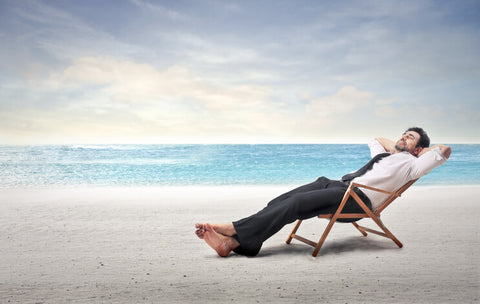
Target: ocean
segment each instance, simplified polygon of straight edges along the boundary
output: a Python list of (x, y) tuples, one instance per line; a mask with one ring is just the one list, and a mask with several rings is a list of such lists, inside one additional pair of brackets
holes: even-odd
[[(115, 186), (174, 186), (197, 185), (299, 185), (313, 181), (317, 176), (326, 176), (333, 179), (338, 179), (344, 174), (359, 168), (369, 159), (369, 150), (367, 144), (288, 144), (248, 145), (244, 144), (194, 145), (170, 144), (172, 145), (76, 145), (0, 146), (0, 188), (50, 187)], [(480, 144), (456, 144), (452, 146), (452, 155), (445, 165), (437, 168), (417, 182), (417, 185), (439, 185), (480, 184)]]

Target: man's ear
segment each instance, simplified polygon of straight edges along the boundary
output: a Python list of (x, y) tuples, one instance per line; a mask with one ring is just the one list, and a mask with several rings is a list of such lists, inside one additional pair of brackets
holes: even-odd
[(421, 152), (423, 151), (423, 147), (416, 147), (414, 150), (414, 151), (413, 155), (417, 157), (418, 157), (422, 154)]

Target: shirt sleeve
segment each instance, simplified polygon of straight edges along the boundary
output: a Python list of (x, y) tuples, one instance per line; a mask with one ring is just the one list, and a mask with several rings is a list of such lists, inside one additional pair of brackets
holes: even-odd
[(370, 149), (371, 155), (372, 158), (378, 154), (387, 152), (384, 148), (379, 141), (374, 138), (373, 138), (369, 141), (368, 145)]
[(441, 151), (439, 147), (437, 147), (424, 154), (417, 158), (412, 169), (411, 174), (413, 179), (421, 177), (427, 174), (435, 168), (445, 163), (447, 159)]

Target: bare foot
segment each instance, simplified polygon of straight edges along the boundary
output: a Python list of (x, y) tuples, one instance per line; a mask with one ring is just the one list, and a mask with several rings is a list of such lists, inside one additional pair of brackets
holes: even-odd
[(225, 236), (216, 232), (211, 225), (207, 223), (203, 225), (204, 231), (205, 229), (204, 235), (204, 239), (207, 244), (216, 251), (219, 256), (223, 257), (227, 257), (230, 252), (234, 249), (240, 245), (236, 240), (229, 236)]
[[(232, 236), (237, 233), (234, 227), (232, 222), (229, 223), (211, 224), (210, 223), (211, 226), (216, 232), (226, 236)], [(199, 238), (203, 239), (204, 234), (205, 232), (204, 223), (196, 223), (195, 226), (196, 230), (195, 232)]]
[(228, 223), (213, 224), (212, 227), (216, 232), (226, 236), (232, 236), (237, 233), (234, 227), (232, 222), (230, 222)]
[[(211, 224), (210, 224), (212, 228), (216, 232), (226, 236), (232, 236), (237, 233), (234, 227), (232, 222), (229, 223)], [(195, 226), (196, 230), (195, 232), (197, 236), (201, 239), (205, 238), (204, 237), (205, 232), (204, 223), (196, 223)]]
[(195, 233), (200, 239), (204, 239), (205, 230), (204, 228), (204, 224), (200, 223), (197, 223), (195, 226), (196, 230)]

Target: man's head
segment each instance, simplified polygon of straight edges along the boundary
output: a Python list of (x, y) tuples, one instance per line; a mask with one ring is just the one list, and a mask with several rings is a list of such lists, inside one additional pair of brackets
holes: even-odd
[(423, 149), (423, 148), (427, 148), (430, 144), (430, 140), (426, 132), (422, 128), (416, 127), (411, 127), (405, 131), (400, 139), (396, 142), (395, 149), (398, 151), (405, 151), (410, 153), (416, 157)]

